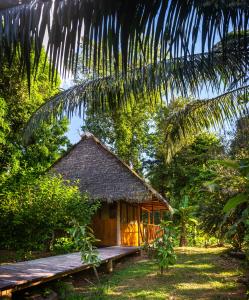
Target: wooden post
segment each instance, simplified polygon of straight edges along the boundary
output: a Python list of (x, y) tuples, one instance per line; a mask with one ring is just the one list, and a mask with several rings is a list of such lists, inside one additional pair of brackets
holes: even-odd
[(113, 272), (113, 260), (108, 260), (107, 265), (107, 272), (109, 273)]
[(154, 226), (154, 214), (153, 203), (152, 206), (152, 223)]
[(120, 203), (118, 200), (117, 205), (117, 245), (120, 246), (121, 244), (121, 233), (120, 218)]
[(0, 298), (4, 300), (4, 299), (8, 300), (6, 299), (12, 299), (12, 290), (6, 290), (4, 291), (0, 291)]
[(139, 247), (141, 243), (140, 240), (140, 206), (139, 203), (137, 208), (138, 210), (138, 245)]

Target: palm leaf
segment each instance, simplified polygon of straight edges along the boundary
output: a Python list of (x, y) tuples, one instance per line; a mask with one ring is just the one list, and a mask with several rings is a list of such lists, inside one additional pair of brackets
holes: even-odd
[[(208, 53), (198, 54), (184, 58), (175, 59), (173, 63), (171, 59), (164, 60), (153, 64), (148, 64), (141, 69), (139, 68), (130, 71), (125, 75), (122, 74), (93, 79), (86, 80), (72, 88), (57, 95), (44, 104), (32, 117), (27, 127), (26, 134), (26, 139), (33, 129), (38, 126), (41, 121), (46, 120), (52, 117), (61, 117), (66, 113), (69, 118), (74, 114), (77, 113), (81, 116), (85, 108), (90, 106), (95, 110), (103, 110), (114, 109), (126, 103), (127, 99), (133, 98), (138, 99), (150, 99), (151, 94), (153, 97), (153, 101), (156, 102), (155, 96), (160, 95), (166, 95), (168, 100), (174, 94), (179, 93), (183, 96), (187, 96), (190, 91), (194, 95), (199, 95), (200, 90), (211, 88), (214, 90), (220, 90), (220, 87), (229, 88), (231, 85), (236, 86), (245, 82), (247, 77), (247, 70), (249, 63), (249, 58), (244, 50), (239, 48), (235, 40), (230, 45), (230, 50), (224, 59), (224, 53), (219, 50)], [(240, 56), (234, 55), (240, 50)], [(241, 78), (234, 82), (234, 77)], [(149, 104), (144, 101), (144, 105)], [(249, 35), (246, 36), (249, 40)], [(147, 96), (142, 97), (143, 94)]]
[(249, 198), (248, 200), (248, 195), (244, 193), (241, 193), (229, 199), (225, 206), (224, 205), (223, 211), (227, 213), (228, 213), (233, 209), (234, 209), (239, 205), (243, 203), (248, 202)]
[[(59, 69), (65, 74), (69, 71), (74, 71), (80, 49), (81, 36), (82, 36), (83, 54), (82, 62), (85, 67), (92, 67), (88, 64), (93, 61), (93, 68), (97, 74), (100, 69), (107, 73), (114, 65), (115, 73), (122, 73), (126, 75), (129, 69), (163, 60), (167, 58), (172, 58), (174, 63), (176, 58), (193, 55), (199, 47), (202, 53), (211, 51), (217, 40), (222, 40), (221, 48), (228, 53), (229, 40), (227, 37), (230, 30), (237, 33), (244, 49), (247, 49), (248, 43), (245, 37), (249, 24), (249, 4), (247, 0), (236, 1), (232, 0), (217, 0), (213, 1), (193, 0), (129, 0), (125, 1), (119, 0), (71, 0), (51, 1), (33, 0), (26, 4), (0, 10), (0, 65), (4, 58), (8, 58), (11, 65), (11, 57), (20, 50), (20, 64), (30, 77), (30, 66), (34, 64), (34, 68), (38, 63), (42, 45), (45, 41), (45, 31), (48, 35), (47, 50), (51, 65), (51, 79), (55, 74), (55, 69)], [(32, 44), (35, 48), (35, 55), (34, 62), (30, 62), (30, 49)]]
[(165, 140), (165, 154), (168, 162), (172, 157), (185, 143), (188, 138), (210, 128), (218, 129), (222, 126), (226, 125), (233, 124), (234, 120), (249, 113), (248, 108), (248, 97), (249, 87), (248, 85), (228, 92), (211, 99), (193, 101), (188, 104), (181, 110), (176, 113), (174, 113), (165, 120), (164, 129), (166, 133)]

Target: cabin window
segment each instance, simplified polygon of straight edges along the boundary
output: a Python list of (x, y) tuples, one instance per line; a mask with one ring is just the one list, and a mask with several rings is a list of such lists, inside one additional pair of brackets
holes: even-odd
[(161, 221), (160, 211), (154, 211), (154, 223), (155, 225), (159, 225)]
[(141, 215), (142, 219), (141, 217), (143, 223), (146, 224), (150, 223), (149, 222), (149, 212), (145, 210), (142, 210), (142, 217)]

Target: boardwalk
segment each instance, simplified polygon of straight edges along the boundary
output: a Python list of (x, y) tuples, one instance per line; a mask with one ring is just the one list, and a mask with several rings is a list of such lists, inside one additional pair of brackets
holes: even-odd
[[(32, 260), (23, 262), (0, 265), (0, 296), (9, 295), (13, 292), (27, 287), (58, 278), (89, 268), (89, 265), (81, 263), (80, 253), (71, 253), (73, 254), (68, 254)], [(112, 247), (100, 248), (99, 251), (101, 263), (105, 263), (139, 251), (138, 247), (125, 247), (116, 246)]]

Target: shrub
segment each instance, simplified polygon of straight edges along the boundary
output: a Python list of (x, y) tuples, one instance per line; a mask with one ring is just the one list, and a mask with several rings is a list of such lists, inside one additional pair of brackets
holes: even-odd
[(76, 246), (72, 239), (73, 238), (67, 237), (59, 237), (61, 238), (57, 238), (54, 243), (52, 249), (54, 253), (60, 254), (72, 252), (75, 250), (76, 250)]
[(88, 195), (80, 193), (77, 184), (72, 184), (68, 181), (63, 180), (60, 176), (43, 175), (36, 179), (32, 174), (24, 174), (18, 181), (2, 189), (3, 192), (1, 196), (0, 209), (0, 213), (1, 217), (0, 222), (0, 247), (7, 249), (44, 250), (50, 250), (54, 242), (57, 237), (65, 236), (65, 232), (70, 225), (73, 218), (82, 224), (89, 224), (92, 216), (98, 207), (98, 203), (90, 204)]
[(162, 274), (163, 274), (165, 267), (167, 270), (170, 265), (174, 265), (176, 261), (176, 255), (174, 251), (174, 241), (175, 237), (174, 232), (174, 227), (172, 222), (170, 221), (165, 221), (161, 222), (160, 226), (163, 232), (162, 236), (156, 239), (154, 244), (155, 254), (155, 258)]

